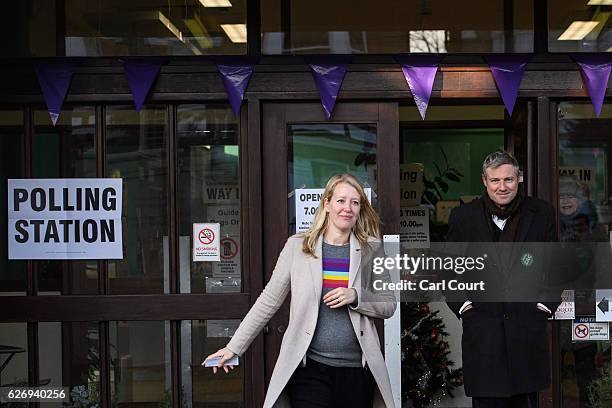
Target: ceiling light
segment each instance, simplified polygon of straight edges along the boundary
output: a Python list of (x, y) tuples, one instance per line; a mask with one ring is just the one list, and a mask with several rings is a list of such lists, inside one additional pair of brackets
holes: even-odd
[(182, 42), (184, 43), (185, 41), (183, 38), (182, 32), (161, 12), (158, 12), (158, 18), (161, 23), (174, 35)]
[(246, 24), (221, 24), (221, 28), (222, 28), (233, 43), (247, 43), (247, 33)]
[(232, 7), (231, 1), (227, 0), (200, 0), (200, 3), (205, 7)]
[(612, 5), (612, 0), (588, 0), (590, 1), (586, 4), (591, 6), (604, 5)]
[(561, 35), (557, 40), (581, 40), (585, 38), (600, 22), (594, 21), (574, 21)]

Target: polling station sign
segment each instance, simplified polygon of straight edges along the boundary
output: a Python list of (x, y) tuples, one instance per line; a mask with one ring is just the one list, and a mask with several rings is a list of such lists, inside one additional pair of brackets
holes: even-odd
[(121, 214), (122, 204), (122, 179), (117, 178), (97, 179), (8, 179), (8, 225), (9, 259), (123, 259)]

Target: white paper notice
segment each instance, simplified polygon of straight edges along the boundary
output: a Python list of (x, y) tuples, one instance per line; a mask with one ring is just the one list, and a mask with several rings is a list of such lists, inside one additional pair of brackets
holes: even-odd
[[(314, 215), (318, 207), (324, 191), (324, 189), (295, 189), (296, 227), (296, 233), (305, 232), (310, 228), (314, 219)], [(365, 188), (364, 190), (369, 202), (371, 203), (371, 188)]]
[(574, 290), (563, 290), (561, 297), (562, 302), (559, 306), (555, 312), (555, 320), (571, 320), (575, 318), (575, 309)]
[(608, 289), (596, 289), (595, 303), (596, 321), (599, 322), (608, 322), (612, 321), (612, 290)]
[(427, 207), (404, 207), (400, 209), (400, 241), (403, 246), (413, 248), (428, 248), (430, 243), (429, 224), (429, 211)]
[(572, 330), (572, 341), (586, 341), (609, 340), (609, 322), (594, 322), (592, 317), (588, 318), (579, 318), (573, 321)]
[(220, 261), (220, 227), (219, 223), (193, 223), (193, 262), (204, 261)]
[(121, 212), (122, 208), (122, 179), (118, 178), (95, 179), (8, 179), (8, 241), (9, 259), (123, 259)]

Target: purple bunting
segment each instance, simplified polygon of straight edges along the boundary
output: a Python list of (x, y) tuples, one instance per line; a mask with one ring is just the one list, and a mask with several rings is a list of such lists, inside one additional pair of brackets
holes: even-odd
[(399, 55), (395, 58), (401, 66), (403, 74), (412, 94), (418, 110), (424, 121), (433, 87), (434, 80), (439, 66), (440, 57), (433, 55), (429, 56), (413, 55)]
[(528, 55), (516, 54), (507, 54), (505, 55), (490, 55), (485, 57), (488, 63), (500, 94), (508, 113), (512, 115), (515, 103), (519, 93), (520, 85), (524, 72), (526, 66), (530, 58)]
[(217, 57), (215, 62), (230, 102), (231, 107), (235, 117), (239, 117), (240, 110), (244, 95), (253, 72), (257, 59), (250, 57)]
[(36, 62), (34, 66), (41, 90), (47, 106), (53, 126), (55, 126), (61, 111), (63, 103), (68, 91), (76, 64), (77, 65), (76, 61), (71, 61), (61, 59), (52, 61)]
[(140, 112), (145, 102), (147, 96), (160, 71), (161, 67), (165, 62), (165, 60), (151, 59), (123, 59), (122, 62), (124, 67), (124, 71), (128, 81), (133, 97), (137, 112)]
[(574, 55), (572, 56), (580, 68), (582, 78), (591, 100), (597, 117), (600, 116), (609, 79), (612, 68), (612, 56), (607, 54), (587, 54), (583, 55)]
[(307, 56), (305, 59), (310, 68), (318, 90), (326, 118), (330, 120), (342, 82), (346, 74), (348, 65), (351, 60), (351, 56), (337, 55), (326, 55), (322, 56)]

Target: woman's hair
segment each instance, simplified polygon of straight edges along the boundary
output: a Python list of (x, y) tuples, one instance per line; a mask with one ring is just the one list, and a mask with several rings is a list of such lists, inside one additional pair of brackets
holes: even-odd
[(333, 175), (328, 181), (318, 207), (315, 213), (313, 224), (308, 231), (303, 233), (303, 252), (315, 257), (315, 247), (319, 238), (326, 230), (328, 226), (328, 214), (324, 207), (325, 203), (330, 201), (337, 186), (342, 183), (346, 183), (356, 189), (360, 198), (360, 209), (355, 226), (351, 230), (363, 247), (368, 245), (368, 236), (380, 237), (380, 221), (379, 217), (368, 200), (363, 188), (361, 184), (355, 176), (347, 173)]

